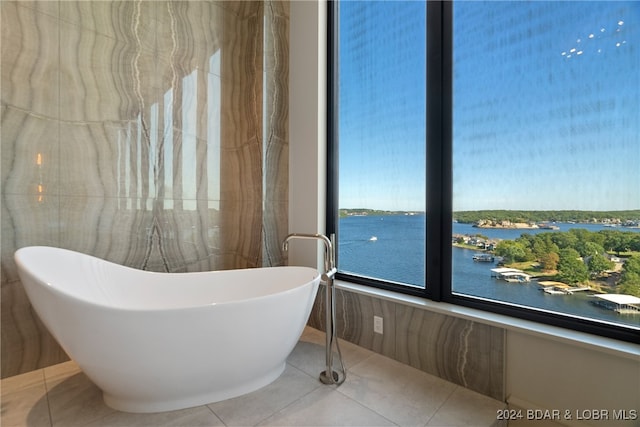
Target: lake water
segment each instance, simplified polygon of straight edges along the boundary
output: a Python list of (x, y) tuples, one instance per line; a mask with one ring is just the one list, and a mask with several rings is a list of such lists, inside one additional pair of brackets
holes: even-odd
[[(351, 216), (340, 219), (339, 227), (338, 261), (340, 271), (381, 278), (386, 280), (424, 286), (425, 268), (425, 215), (392, 215), (388, 216)], [(473, 262), (472, 257), (477, 251), (453, 247), (452, 251), (453, 261), (452, 287), (454, 292), (575, 315), (640, 326), (640, 315), (621, 315), (609, 310), (600, 308), (589, 302), (592, 298), (585, 292), (579, 292), (573, 295), (550, 295), (541, 291), (536, 280), (524, 284), (507, 282), (490, 277), (490, 269), (497, 266), (493, 263)], [(525, 233), (536, 234), (553, 230), (543, 229), (522, 230), (512, 229), (480, 229), (468, 224), (453, 223), (453, 234), (481, 234), (492, 239), (514, 239)], [(603, 225), (589, 224), (569, 224), (559, 223), (560, 231), (567, 231), (571, 228), (581, 228), (593, 231), (605, 229)], [(640, 229), (617, 228), (622, 231), (640, 232)]]

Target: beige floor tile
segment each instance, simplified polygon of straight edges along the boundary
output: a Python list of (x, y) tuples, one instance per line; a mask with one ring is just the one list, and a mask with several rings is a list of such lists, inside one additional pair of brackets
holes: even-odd
[[(47, 398), (46, 388), (43, 380), (34, 383), (32, 380), (35, 376), (27, 376), (21, 375), (30, 386), (18, 386), (18, 382), (14, 380), (12, 385), (13, 391), (5, 389), (3, 379), (3, 389), (0, 408), (0, 425), (4, 427), (41, 426), (50, 426), (49, 409)], [(38, 372), (42, 379), (42, 372), (38, 371)]]
[(506, 408), (506, 404), (462, 387), (458, 387), (430, 420), (427, 426), (481, 426), (488, 427), (496, 425), (498, 410)]
[(70, 377), (74, 375), (82, 372), (79, 366), (73, 361), (68, 361), (63, 363), (57, 364), (43, 369), (44, 373), (44, 376), (48, 389), (52, 389), (60, 382), (65, 380)]
[(7, 393), (13, 393), (22, 389), (31, 387), (37, 385), (44, 384), (44, 374), (42, 369), (3, 379), (0, 382), (1, 395), (3, 396)]
[(295, 402), (258, 425), (265, 426), (296, 426), (300, 427), (307, 426), (393, 426), (394, 424), (378, 414), (355, 401), (344, 396), (331, 387), (320, 387)]
[[(116, 412), (114, 409), (110, 408), (103, 403), (102, 392), (97, 386), (92, 383), (84, 373), (78, 372), (65, 378), (62, 374), (54, 376), (52, 380), (47, 380), (49, 403), (53, 427), (83, 426)], [(49, 387), (50, 382), (54, 387)]]
[[(306, 327), (304, 333), (288, 359), (288, 363), (300, 369), (315, 378), (319, 377), (320, 373), (326, 370), (326, 338), (325, 333), (314, 328)], [(346, 369), (361, 362), (375, 353), (351, 343), (341, 339), (337, 342), (340, 347), (344, 365)], [(339, 357), (337, 352), (334, 347), (334, 363), (333, 368), (336, 372), (340, 371)]]
[(307, 327), (300, 341), (288, 359), (287, 368), (281, 377), (263, 389), (234, 399), (189, 409), (153, 414), (132, 414), (116, 411), (104, 405), (101, 391), (93, 384), (73, 361), (3, 380), (0, 384), (2, 391), (2, 410), (0, 419), (2, 426), (58, 427), (81, 426), (246, 426), (257, 425), (297, 426), (390, 425), (496, 426), (496, 410), (505, 406), (501, 403), (345, 341), (339, 341), (348, 371), (346, 382), (340, 386), (324, 386), (318, 380), (318, 376), (325, 368), (325, 333)]
[(293, 366), (288, 365), (285, 371), (276, 381), (261, 389), (243, 396), (208, 405), (221, 420), (228, 426), (250, 426), (255, 425), (284, 408), (301, 397), (322, 386), (318, 381)]
[(147, 414), (135, 413), (115, 412), (102, 418), (86, 424), (89, 427), (177, 427), (216, 427), (225, 425), (206, 405), (182, 410)]
[(397, 424), (411, 426), (420, 425), (424, 426), (455, 390), (455, 385), (434, 376), (380, 355), (374, 355), (350, 369), (349, 375), (346, 382), (337, 391), (359, 402)]

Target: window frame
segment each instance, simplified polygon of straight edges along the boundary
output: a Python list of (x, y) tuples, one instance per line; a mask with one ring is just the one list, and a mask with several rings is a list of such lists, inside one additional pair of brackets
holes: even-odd
[[(427, 1), (426, 64), (427, 68), (426, 85), (426, 183), (426, 234), (425, 251), (426, 285), (424, 289), (373, 278), (337, 272), (336, 279), (372, 287), (425, 298), (437, 302), (444, 302), (539, 323), (634, 343), (640, 343), (640, 333), (628, 327), (553, 312), (549, 312), (486, 299), (452, 293), (452, 254), (451, 243), (453, 212), (452, 208), (453, 170), (453, 133), (453, 2), (443, 1)], [(327, 175), (326, 229), (328, 234), (338, 234), (339, 214), (339, 162), (339, 105), (338, 83), (339, 73), (339, 26), (338, 1), (328, 1), (327, 7)]]

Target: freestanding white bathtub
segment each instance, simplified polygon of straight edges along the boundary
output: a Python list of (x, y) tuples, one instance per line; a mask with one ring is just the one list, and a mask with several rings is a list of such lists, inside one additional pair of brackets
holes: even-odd
[(155, 273), (125, 267), (84, 254), (52, 247), (25, 247), (16, 252), (15, 257), (20, 277), (33, 307), (49, 330), (68, 354), (103, 392), (105, 403), (115, 409), (130, 412), (158, 412), (191, 407), (235, 397), (258, 389), (274, 381), (284, 371), (286, 359), (296, 344), (308, 319), (321, 277), (316, 270), (305, 267), (277, 267), (193, 273)]

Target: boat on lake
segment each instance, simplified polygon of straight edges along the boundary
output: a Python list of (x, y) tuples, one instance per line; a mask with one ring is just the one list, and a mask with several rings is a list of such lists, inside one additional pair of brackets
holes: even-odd
[(561, 288), (553, 287), (545, 287), (544, 289), (543, 287), (543, 292), (553, 295), (566, 295), (567, 293), (566, 291)]
[(560, 229), (560, 227), (554, 224), (546, 223), (541, 223), (537, 225), (539, 229), (558, 230)]
[(494, 262), (495, 258), (492, 254), (486, 253), (482, 253), (478, 254), (474, 254), (472, 258), (474, 262)]

